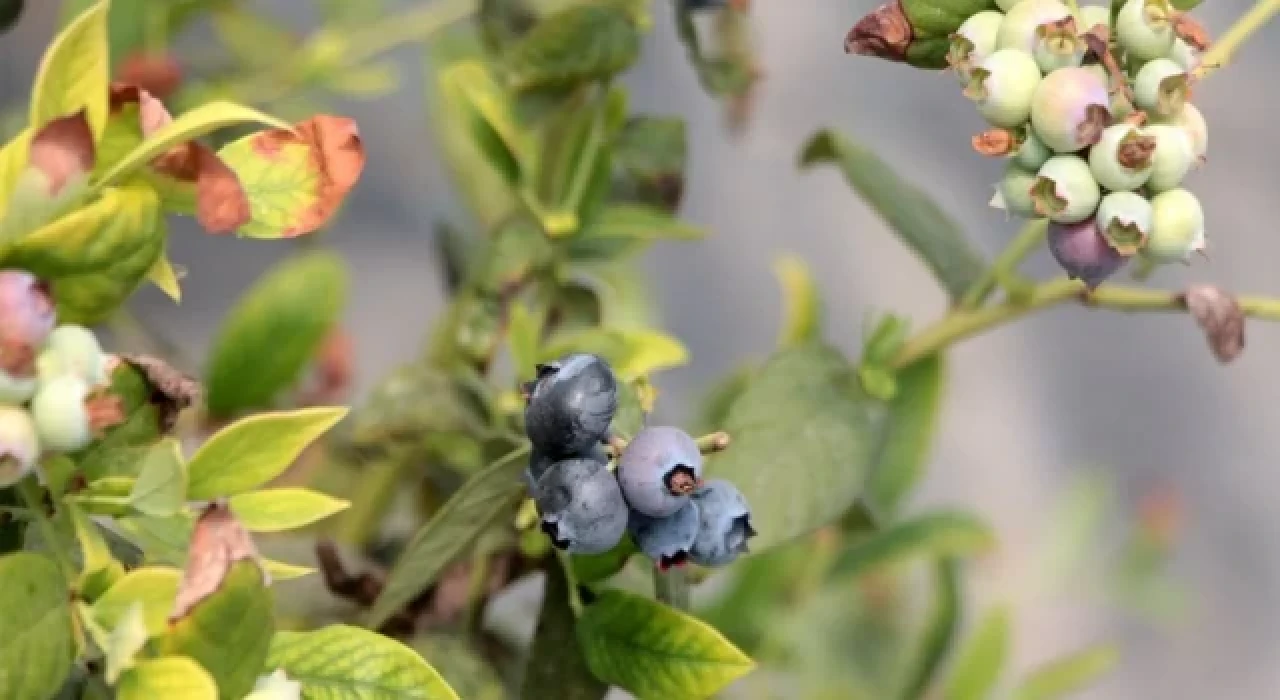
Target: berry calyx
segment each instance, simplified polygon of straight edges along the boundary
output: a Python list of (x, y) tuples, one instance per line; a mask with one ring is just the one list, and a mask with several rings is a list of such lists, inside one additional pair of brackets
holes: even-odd
[(1206, 245), (1204, 212), (1198, 198), (1186, 189), (1178, 188), (1163, 192), (1153, 197), (1150, 202), (1152, 209), (1152, 222), (1150, 234), (1141, 252), (1142, 257), (1154, 263), (1163, 264), (1178, 262), (1189, 263), (1191, 254), (1204, 251)]
[(1127, 259), (1112, 248), (1099, 231), (1094, 217), (1078, 223), (1070, 224), (1051, 223), (1047, 229), (1048, 246), (1053, 257), (1071, 279), (1080, 279), (1091, 291), (1125, 265)]
[(1105, 80), (1096, 71), (1076, 66), (1058, 69), (1047, 76), (1036, 86), (1030, 108), (1030, 118), (1036, 134), (1051, 149), (1057, 153), (1073, 153), (1097, 142), (1103, 130), (1110, 122), (1110, 98)]
[(1036, 213), (1058, 223), (1078, 223), (1091, 217), (1095, 212), (1101, 196), (1101, 191), (1086, 161), (1078, 156), (1054, 156), (1046, 162), (1037, 173), (1031, 193), (1032, 202)]
[(1041, 70), (1047, 74), (1061, 68), (1080, 65), (1087, 48), (1085, 41), (1077, 32), (1077, 25), (1074, 17), (1069, 16), (1060, 20), (1040, 25), (1036, 32), (1037, 39), (1033, 54)]
[(999, 50), (987, 57), (971, 71), (971, 79), (963, 94), (974, 101), (980, 114), (994, 126), (1010, 129), (1014, 129), (1025, 123), (1031, 112), (1032, 99), (1041, 80), (1040, 70), (1030, 53), (1012, 49)]
[(1000, 27), (997, 39), (997, 50), (1015, 49), (1028, 54), (1033, 54), (1039, 39), (1037, 33), (1040, 26), (1071, 18), (1071, 13), (1067, 6), (1058, 0), (1024, 0), (1008, 11)]
[(1146, 127), (1146, 133), (1156, 140), (1156, 148), (1152, 157), (1152, 170), (1145, 186), (1153, 193), (1159, 193), (1179, 187), (1196, 160), (1191, 139), (1182, 128), (1168, 124), (1153, 124)]
[(1147, 240), (1152, 226), (1152, 205), (1147, 199), (1133, 192), (1112, 192), (1101, 198), (1096, 216), (1098, 228), (1110, 246), (1119, 254), (1128, 257), (1138, 252)]
[(1176, 11), (1167, 0), (1128, 0), (1122, 7), (1116, 18), (1115, 27), (1115, 35), (1121, 47), (1134, 59), (1141, 61), (1150, 61), (1166, 56), (1171, 49), (1176, 38), (1174, 27)]
[(1159, 58), (1144, 64), (1135, 77), (1133, 91), (1134, 105), (1158, 117), (1170, 118), (1178, 115), (1186, 103), (1190, 77), (1182, 67), (1171, 59)]
[(1153, 157), (1156, 147), (1156, 140), (1138, 128), (1124, 123), (1106, 127), (1097, 143), (1089, 151), (1089, 166), (1097, 182), (1104, 188), (1114, 191), (1135, 190), (1147, 182), (1153, 168)]
[(955, 73), (961, 84), (967, 84), (971, 79), (971, 70), (986, 57), (995, 52), (998, 32), (1005, 15), (993, 10), (985, 10), (970, 17), (950, 37), (951, 42), (947, 56), (947, 63)]

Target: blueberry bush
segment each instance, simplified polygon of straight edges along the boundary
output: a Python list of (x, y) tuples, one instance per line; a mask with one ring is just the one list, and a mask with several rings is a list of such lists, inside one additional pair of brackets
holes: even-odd
[[(824, 340), (822, 297), (800, 259), (780, 258), (775, 269), (785, 309), (773, 355), (726, 372), (687, 426), (650, 424), (660, 393), (654, 376), (691, 361), (685, 345), (658, 327), (637, 262), (652, 245), (697, 240), (707, 233), (679, 218), (687, 163), (683, 120), (633, 111), (619, 77), (637, 61), (654, 16), (647, 0), (439, 0), (392, 11), (376, 1), (316, 0), (321, 27), (301, 37), (235, 0), (67, 0), (25, 102), (5, 114), (0, 162), (0, 699), (603, 698), (612, 686), (640, 698), (768, 697), (1039, 700), (1069, 696), (1109, 671), (1121, 656), (1112, 644), (1070, 650), (1031, 669), (1011, 666), (1011, 608), (1028, 590), (976, 611), (964, 588), (971, 565), (996, 545), (989, 526), (965, 510), (913, 508), (909, 499), (927, 469), (953, 343), (1055, 305), (1189, 314), (1224, 364), (1243, 351), (1245, 318), (1280, 319), (1280, 302), (1199, 284), (1177, 293), (1112, 281), (1128, 265), (1139, 282), (1206, 249), (1206, 213), (1182, 179), (1206, 163), (1208, 106), (1193, 105), (1192, 91), (1280, 8), (1280, 1), (1260, 0), (1216, 43), (1191, 15), (1198, 0), (894, 0), (868, 13), (845, 37), (846, 52), (950, 74), (992, 128), (973, 137), (973, 150), (1006, 166), (991, 205), (1026, 223), (1003, 251), (988, 260), (939, 206), (858, 141), (830, 129), (797, 146), (800, 167), (834, 166), (949, 293), (949, 309), (921, 328), (893, 312), (869, 317), (860, 356), (848, 357)], [(429, 230), (449, 300), (417, 359), (390, 372), (349, 409), (354, 349), (340, 322), (353, 279), (322, 238), (364, 169), (366, 155), (354, 120), (326, 113), (327, 97), (376, 99), (401, 87), (389, 50), (422, 43), (432, 128), (466, 212)], [(1131, 521), (1130, 537), (1105, 560), (1097, 551), (1099, 523), (1113, 515), (1107, 478), (1088, 476), (1046, 518), (1044, 580), (1160, 621), (1183, 610), (1184, 594), (1164, 569), (1179, 525), (1177, 495), (1155, 493)], [(198, 370), (126, 304), (146, 284), (181, 302), (183, 270), (167, 252), (170, 216), (190, 216), (205, 231), (295, 248), (234, 304)], [(727, 129), (747, 128), (760, 69), (752, 48), (748, 2), (673, 0), (677, 31), (701, 85), (723, 105)], [(220, 50), (211, 58), (178, 61), (169, 47), (198, 25), (210, 28)], [(1043, 282), (1024, 277), (1019, 263), (1045, 245), (1066, 274)], [(536, 610), (499, 611), (527, 579), (542, 580)], [(22, 21), (22, 0), (0, 0), (0, 30)]]

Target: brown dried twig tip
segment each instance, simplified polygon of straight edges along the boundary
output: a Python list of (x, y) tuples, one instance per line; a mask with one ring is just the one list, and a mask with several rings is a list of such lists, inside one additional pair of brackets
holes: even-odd
[(1018, 146), (1015, 134), (1010, 130), (998, 128), (993, 128), (980, 133), (973, 136), (971, 141), (973, 149), (981, 155), (989, 157), (1000, 157), (1008, 155), (1016, 150)]
[(873, 11), (859, 20), (846, 36), (845, 43), (845, 51), (850, 54), (872, 56), (894, 61), (905, 61), (908, 48), (913, 38), (912, 28), (899, 0), (894, 0)]
[(1205, 334), (1212, 352), (1219, 362), (1225, 364), (1235, 359), (1243, 352), (1245, 341), (1244, 334), (1245, 316), (1235, 297), (1221, 289), (1211, 285), (1194, 285), (1186, 290), (1180, 299)]

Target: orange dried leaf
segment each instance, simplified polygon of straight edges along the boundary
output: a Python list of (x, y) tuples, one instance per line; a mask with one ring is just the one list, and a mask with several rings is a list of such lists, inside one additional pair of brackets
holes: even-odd
[(46, 178), (46, 194), (51, 197), (58, 195), (69, 181), (86, 176), (93, 170), (95, 159), (95, 149), (93, 135), (84, 110), (75, 114), (50, 121), (35, 133), (30, 144), (29, 157), (29, 166), (40, 172)]
[(244, 560), (253, 560), (261, 566), (260, 557), (248, 532), (241, 526), (228, 505), (216, 501), (209, 504), (195, 525), (183, 578), (178, 589), (173, 610), (169, 618), (171, 623), (186, 617), (196, 605), (217, 591), (235, 563)]

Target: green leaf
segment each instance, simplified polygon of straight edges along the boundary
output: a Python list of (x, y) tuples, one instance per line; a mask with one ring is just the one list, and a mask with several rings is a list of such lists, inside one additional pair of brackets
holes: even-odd
[(304, 488), (280, 488), (241, 493), (231, 497), (229, 504), (245, 529), (254, 532), (276, 532), (304, 527), (349, 507), (349, 502)]
[(986, 264), (955, 221), (938, 206), (924, 191), (900, 178), (889, 165), (873, 152), (833, 131), (825, 130), (815, 135), (804, 148), (800, 159), (801, 165), (831, 164), (838, 166), (848, 182), (932, 271), (953, 300), (958, 300), (983, 274)]
[(601, 700), (610, 689), (592, 674), (575, 635), (576, 619), (570, 604), (570, 584), (559, 561), (550, 561), (546, 569), (546, 585), (541, 609), (536, 626), (529, 659), (525, 668), (520, 697), (525, 698), (556, 698), (560, 700)]
[(5, 592), (0, 598), (0, 698), (45, 698), (53, 696), (63, 684), (72, 667), (72, 662), (75, 654), (69, 591), (63, 574), (53, 560), (44, 555), (31, 552), (19, 552), (0, 557), (0, 588)]
[(172, 609), (179, 584), (182, 578), (182, 571), (169, 567), (149, 566), (129, 571), (94, 602), (92, 607), (95, 618), (106, 628), (115, 628), (133, 603), (141, 603), (144, 624), (150, 636), (158, 636), (166, 630), (168, 616)]
[(230, 416), (241, 412), (270, 406), (280, 393), (296, 383), (342, 314), (348, 296), (349, 278), (344, 259), (329, 250), (314, 250), (297, 255), (277, 265), (244, 294), (227, 316), (213, 344), (205, 375), (206, 402), (209, 411), (216, 416)]
[(555, 260), (555, 252), (545, 234), (536, 222), (525, 216), (513, 216), (504, 221), (492, 230), (469, 271), (468, 281), (478, 291), (497, 297), (509, 294), (511, 290), (540, 271), (548, 270)]
[(607, 552), (595, 555), (587, 555), (577, 554), (569, 555), (575, 581), (580, 584), (589, 585), (603, 581), (613, 576), (622, 570), (630, 559), (637, 551), (633, 539), (625, 536), (614, 548)]
[(245, 559), (233, 564), (217, 591), (195, 605), (186, 616), (171, 623), (167, 634), (161, 638), (160, 648), (163, 654), (188, 656), (208, 670), (217, 683), (220, 698), (224, 700), (239, 700), (250, 691), (264, 666), (274, 630), (272, 597), (266, 586), (262, 572), (254, 561)]
[(690, 616), (644, 597), (616, 590), (607, 590), (587, 606), (578, 621), (577, 636), (590, 669), (602, 681), (621, 687), (641, 699), (680, 697), (712, 697), (754, 668), (754, 662), (713, 628)]
[(164, 564), (182, 566), (186, 560), (186, 550), (194, 530), (194, 516), (189, 513), (179, 513), (172, 516), (162, 517), (140, 515), (117, 518), (116, 523), (122, 532), (144, 552), (148, 563)]
[(282, 669), (290, 679), (301, 682), (303, 699), (364, 700), (373, 698), (431, 700), (457, 700), (457, 696), (434, 669), (411, 649), (396, 641), (362, 628), (339, 624), (308, 632), (279, 631), (272, 640), (265, 668)]
[[(180, 303), (182, 299), (182, 294), (180, 282), (180, 274), (168, 257), (164, 250), (160, 254), (146, 274), (147, 280), (151, 282), (167, 296), (176, 303)], [(163, 234), (167, 243), (167, 230)], [(165, 225), (162, 220), (159, 224), (163, 228)]]
[(965, 643), (959, 653), (943, 696), (947, 700), (987, 700), (995, 689), (1006, 661), (1010, 642), (1010, 617), (1008, 608), (1001, 606), (989, 610), (971, 636)]
[(306, 576), (316, 571), (313, 567), (301, 566), (264, 558), (263, 563), (263, 567), (273, 582), (292, 580)]
[(822, 303), (820, 294), (808, 268), (801, 258), (794, 256), (784, 256), (775, 262), (774, 271), (783, 292), (784, 310), (783, 320), (778, 343), (780, 347), (793, 347), (815, 341), (821, 338)]
[(933, 564), (933, 599), (926, 620), (917, 652), (906, 675), (905, 689), (900, 698), (922, 698), (933, 684), (938, 673), (957, 634), (962, 603), (960, 590), (959, 565), (954, 558), (944, 557)]
[(683, 196), (687, 158), (686, 124), (682, 118), (639, 116), (628, 119), (613, 143), (613, 164), (631, 183), (634, 191), (627, 193), (640, 201), (662, 207), (668, 211), (674, 211)]
[(510, 308), (507, 331), (507, 336), (511, 359), (517, 376), (522, 378), (530, 376), (537, 361), (537, 348), (541, 337), (544, 318), (537, 316), (525, 304), (517, 303)]
[(59, 33), (44, 54), (36, 76), (30, 104), (30, 124), (37, 128), (54, 119), (72, 114), (84, 109), (96, 141), (105, 128), (108, 108), (108, 79), (109, 67), (107, 17), (109, 3), (105, 0), (90, 7)]
[(151, 188), (137, 183), (105, 190), (98, 199), (26, 235), (0, 250), (0, 258), (5, 266), (24, 268), (51, 282), (61, 321), (89, 324), (103, 319), (118, 307), (137, 287), (162, 251), (164, 243), (162, 232), (158, 225), (160, 213), (158, 196)]
[(144, 622), (142, 604), (133, 602), (111, 631), (103, 648), (106, 659), (105, 677), (108, 683), (114, 685), (122, 673), (135, 665), (135, 658), (146, 644), (149, 635)]
[(946, 377), (944, 357), (934, 354), (896, 373), (896, 393), (889, 406), (888, 414), (880, 429), (879, 438), (880, 445), (868, 487), (868, 496), (876, 512), (885, 517), (891, 517), (923, 476), (931, 452), (938, 423)]
[(859, 576), (877, 570), (914, 560), (942, 557), (962, 557), (989, 550), (996, 541), (988, 526), (971, 514), (954, 512), (936, 512), (897, 522), (848, 547), (830, 567), (831, 577)]
[(229, 102), (218, 101), (201, 105), (177, 117), (170, 123), (157, 130), (113, 165), (95, 184), (99, 188), (115, 184), (177, 145), (191, 141), (225, 127), (249, 123), (256, 123), (283, 129), (292, 129), (287, 123), (251, 108)]
[(836, 350), (817, 344), (783, 350), (774, 355), (754, 376), (746, 390), (733, 403), (723, 427), (734, 438), (728, 451), (709, 459), (708, 475), (724, 478), (737, 485), (752, 506), (753, 523), (759, 535), (751, 541), (754, 551), (763, 550), (807, 533), (839, 518), (861, 495), (872, 455), (873, 442), (868, 401), (861, 393), (849, 364)]
[(247, 417), (221, 429), (199, 448), (188, 464), (189, 477), (188, 500), (203, 500), (243, 493), (266, 483), (283, 473), (306, 448), (345, 416), (349, 410), (344, 407), (317, 407), (288, 411), (262, 413)]
[(187, 477), (186, 466), (179, 441), (171, 437), (163, 439), (148, 450), (143, 457), (139, 474), (129, 495), (130, 505), (136, 510), (147, 515), (158, 516), (170, 516), (180, 511), (186, 501)]
[(202, 666), (190, 658), (182, 656), (167, 656), (139, 661), (133, 668), (123, 674), (116, 690), (118, 700), (151, 700), (155, 698), (181, 698), (185, 700), (216, 700), (219, 693), (214, 679)]
[(80, 576), (77, 581), (77, 589), (86, 598), (91, 600), (107, 589), (124, 574), (123, 566), (115, 559), (97, 526), (82, 510), (73, 503), (65, 503), (64, 508), (65, 515), (69, 518), (80, 548), (82, 565)]
[(1119, 651), (1113, 645), (1102, 645), (1080, 651), (1047, 663), (1034, 670), (1017, 688), (1012, 695), (1013, 700), (1058, 700), (1081, 690), (1112, 670), (1119, 661)]
[(526, 34), (509, 48), (504, 58), (509, 84), (521, 91), (548, 88), (564, 88), (591, 81), (606, 80), (629, 68), (640, 55), (640, 32), (624, 8), (609, 4), (585, 4), (573, 6), (542, 19)]
[[(27, 167), (30, 143), (34, 134), (34, 129), (27, 128), (17, 135), (0, 150), (0, 217), (5, 216), (9, 207), (11, 197), (17, 185), (20, 176)], [(96, 154), (101, 158), (101, 153)]]
[(458, 61), (441, 71), (439, 81), (441, 95), (467, 127), (474, 144), (493, 168), (500, 173), (508, 185), (516, 185), (525, 176), (533, 144), (531, 137), (519, 126), (511, 99), (497, 82), (487, 67), (480, 60)]
[(602, 209), (581, 234), (586, 237), (611, 238), (617, 237), (647, 240), (698, 240), (706, 235), (703, 230), (680, 221), (661, 209), (644, 204), (611, 204)]
[(572, 352), (589, 352), (599, 354), (610, 362), (616, 374), (625, 382), (660, 371), (682, 366), (689, 360), (688, 349), (676, 338), (657, 330), (610, 328), (591, 328), (558, 333), (548, 339), (539, 352), (540, 361), (546, 362)]
[(527, 463), (528, 446), (509, 454), (478, 473), (465, 482), (422, 528), (418, 530), (407, 544), (388, 577), (383, 590), (370, 611), (367, 626), (377, 628), (434, 581), (441, 571), (463, 552), (499, 517), (512, 511), (524, 492), (525, 486), (520, 476)]

